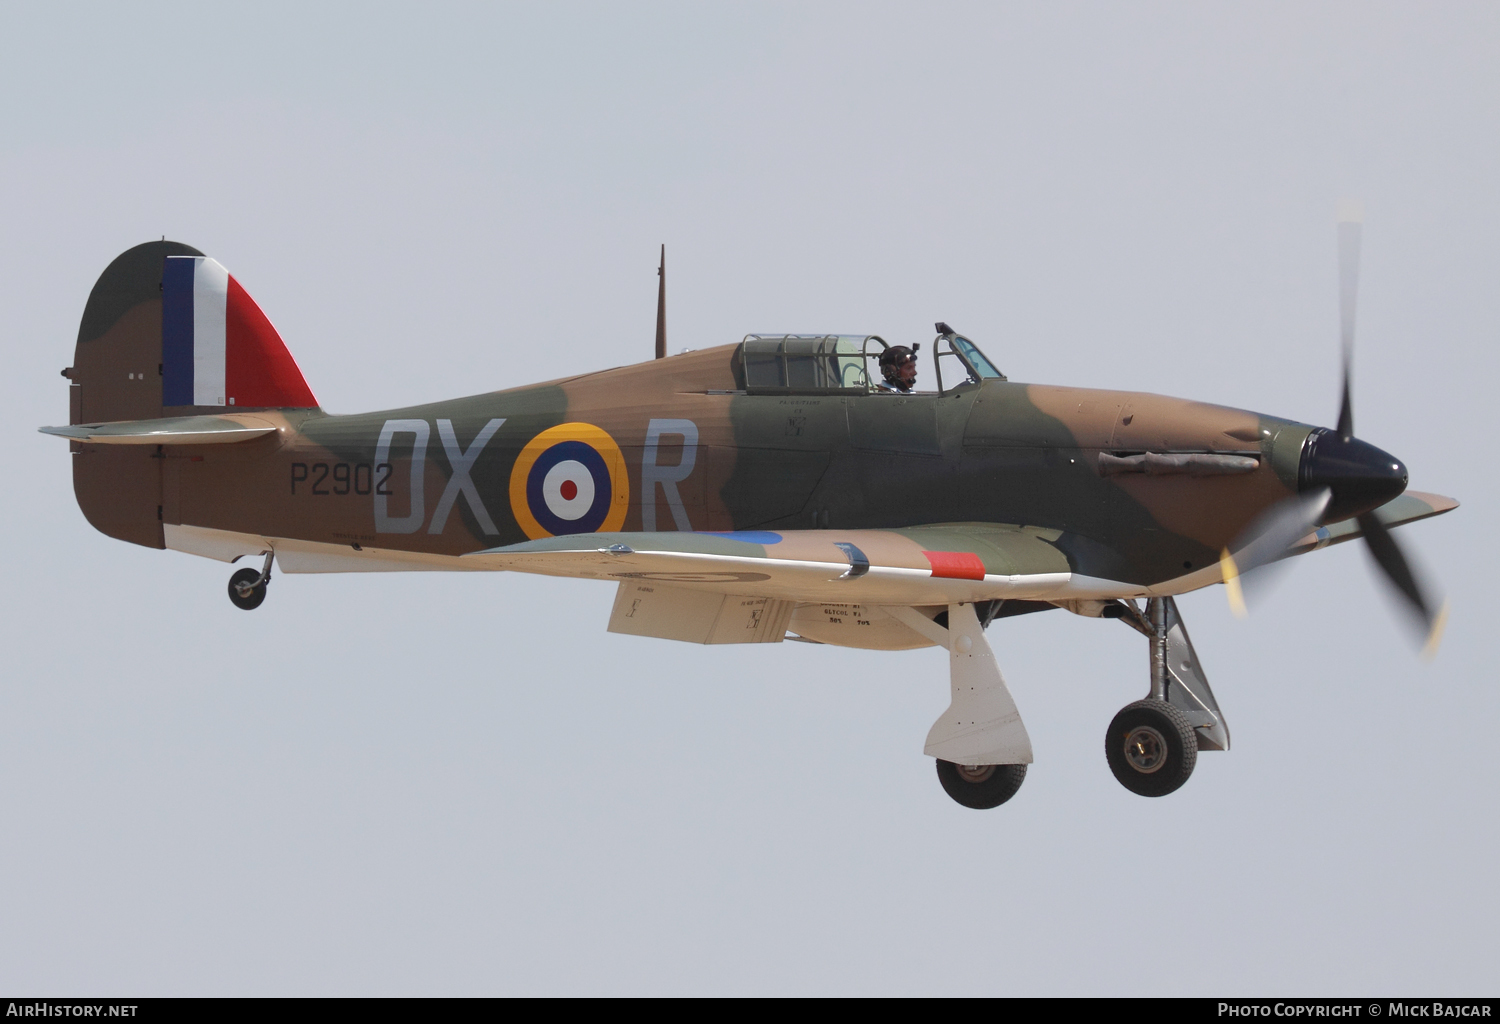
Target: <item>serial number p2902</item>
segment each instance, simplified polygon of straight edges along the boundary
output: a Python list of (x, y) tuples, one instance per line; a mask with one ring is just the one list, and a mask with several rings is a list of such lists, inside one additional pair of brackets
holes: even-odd
[(357, 494), (366, 495), (373, 493), (383, 495), (393, 494), (388, 485), (392, 469), (391, 463), (383, 463), (373, 466), (367, 463), (295, 463), (291, 464), (290, 486), (292, 495), (297, 495), (299, 483), (304, 485), (304, 493), (320, 496)]

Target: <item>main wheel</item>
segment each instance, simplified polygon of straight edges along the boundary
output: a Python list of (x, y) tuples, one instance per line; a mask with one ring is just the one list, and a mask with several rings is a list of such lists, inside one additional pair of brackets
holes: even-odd
[(1015, 795), (1024, 780), (1028, 766), (1024, 764), (966, 766), (937, 758), (936, 769), (941, 785), (951, 798), (963, 806), (975, 809), (989, 809), (1001, 805)]
[(228, 587), (229, 598), (238, 607), (245, 610), (252, 610), (260, 606), (266, 598), (267, 583), (264, 582), (250, 589), (249, 585), (260, 578), (261, 573), (253, 569), (247, 568), (238, 571), (232, 575)]
[(1129, 704), (1115, 716), (1106, 733), (1106, 756), (1113, 774), (1124, 787), (1136, 794), (1149, 797), (1165, 796), (1181, 787), (1189, 778), (1196, 764), (1197, 744), (1193, 728), (1182, 711), (1163, 701), (1148, 699)]

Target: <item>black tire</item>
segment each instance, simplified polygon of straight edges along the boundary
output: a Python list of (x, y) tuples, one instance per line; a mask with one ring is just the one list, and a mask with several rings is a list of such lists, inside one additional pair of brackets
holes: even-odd
[(1172, 793), (1186, 783), (1196, 764), (1197, 748), (1196, 735), (1186, 716), (1178, 709), (1162, 700), (1146, 699), (1129, 704), (1115, 716), (1106, 733), (1106, 755), (1111, 771), (1125, 788), (1140, 796), (1159, 797)]
[(941, 785), (950, 797), (963, 806), (974, 809), (990, 809), (1005, 803), (1018, 791), (1026, 775), (1027, 764), (963, 766), (937, 758), (936, 769)]
[(230, 600), (239, 608), (246, 610), (252, 610), (259, 607), (265, 601), (268, 580), (257, 586), (246, 595), (240, 594), (240, 585), (254, 582), (262, 575), (256, 570), (247, 568), (235, 572), (229, 581), (228, 592)]

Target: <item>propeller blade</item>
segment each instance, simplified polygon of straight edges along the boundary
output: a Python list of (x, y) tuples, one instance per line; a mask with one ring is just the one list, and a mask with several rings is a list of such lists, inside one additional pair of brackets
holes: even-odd
[(1351, 385), (1363, 212), (1358, 201), (1346, 201), (1340, 204), (1338, 230), (1340, 285), (1340, 330), (1342, 361), (1342, 394), (1337, 429), (1340, 436), (1347, 443), (1354, 435)]
[(1332, 490), (1325, 488), (1289, 498), (1273, 506), (1250, 524), (1235, 543), (1233, 552), (1226, 547), (1221, 554), (1220, 564), (1231, 609), (1237, 617), (1244, 618), (1248, 613), (1241, 580), (1246, 574), (1283, 558), (1294, 544), (1315, 529), (1332, 498)]
[(1424, 653), (1430, 656), (1436, 652), (1446, 621), (1448, 608), (1446, 602), (1435, 612), (1409, 563), (1389, 529), (1374, 512), (1367, 512), (1356, 518), (1371, 556), (1389, 581), (1404, 598), (1408, 607), (1421, 622), (1426, 635)]
[(1347, 442), (1353, 438), (1353, 424), (1351, 382), (1351, 362), (1350, 357), (1346, 351), (1344, 359), (1341, 402), (1337, 427), (1337, 431), (1342, 440)]

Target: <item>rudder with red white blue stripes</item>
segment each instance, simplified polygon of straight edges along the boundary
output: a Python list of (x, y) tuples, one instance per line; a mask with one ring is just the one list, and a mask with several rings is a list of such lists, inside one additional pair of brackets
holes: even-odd
[(167, 407), (312, 408), (318, 404), (276, 329), (241, 285), (216, 261), (206, 256), (167, 256), (162, 281), (162, 406)]

